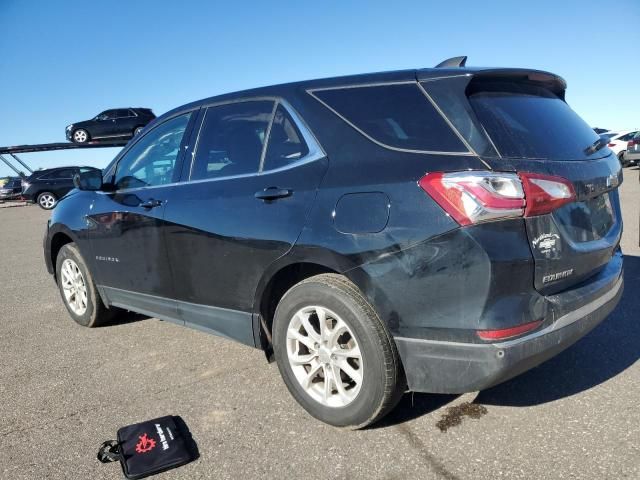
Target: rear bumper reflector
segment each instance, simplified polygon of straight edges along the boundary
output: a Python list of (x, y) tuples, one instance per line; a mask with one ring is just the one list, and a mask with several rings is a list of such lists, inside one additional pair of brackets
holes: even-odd
[(535, 321), (513, 327), (503, 329), (491, 330), (479, 330), (476, 332), (479, 337), (484, 340), (501, 340), (520, 335), (536, 329), (542, 324), (542, 320)]

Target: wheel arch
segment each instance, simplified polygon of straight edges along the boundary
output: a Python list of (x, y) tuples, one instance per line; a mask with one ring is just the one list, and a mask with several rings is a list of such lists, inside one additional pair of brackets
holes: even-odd
[(57, 283), (56, 268), (56, 263), (58, 255), (63, 246), (70, 243), (76, 243), (76, 236), (67, 228), (61, 225), (56, 226), (51, 228), (48, 234), (47, 247), (45, 250), (47, 257), (47, 266), (50, 267), (50, 271)]
[(264, 350), (269, 361), (273, 360), (271, 344), (271, 332), (275, 310), (282, 296), (293, 286), (309, 277), (324, 273), (334, 273), (343, 275), (356, 285), (381, 318), (384, 324), (388, 324), (386, 312), (379, 300), (385, 296), (377, 289), (366, 271), (362, 269), (348, 256), (327, 249), (314, 247), (299, 247), (272, 263), (263, 275), (256, 290), (253, 309), (254, 317), (254, 335), (256, 346)]
[(336, 269), (324, 264), (308, 261), (294, 261), (277, 266), (264, 275), (258, 287), (254, 301), (254, 336), (256, 336), (256, 346), (264, 350), (269, 361), (273, 361), (273, 351), (271, 345), (271, 336), (274, 314), (280, 300), (288, 290), (298, 283), (315, 275), (323, 273), (339, 273)]

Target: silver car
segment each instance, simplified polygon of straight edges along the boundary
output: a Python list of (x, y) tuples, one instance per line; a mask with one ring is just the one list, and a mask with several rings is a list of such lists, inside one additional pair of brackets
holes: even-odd
[(627, 150), (624, 156), (625, 161), (631, 164), (640, 164), (640, 131), (627, 143)]

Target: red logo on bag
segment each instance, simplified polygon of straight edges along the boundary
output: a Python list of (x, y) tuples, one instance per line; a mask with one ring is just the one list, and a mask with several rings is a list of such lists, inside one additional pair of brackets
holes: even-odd
[(149, 438), (146, 433), (139, 437), (140, 441), (136, 445), (135, 449), (137, 453), (145, 453), (150, 451), (156, 446), (156, 442), (153, 438)]

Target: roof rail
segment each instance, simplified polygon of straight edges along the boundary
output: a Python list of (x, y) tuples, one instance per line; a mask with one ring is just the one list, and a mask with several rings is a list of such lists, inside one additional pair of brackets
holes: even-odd
[(445, 60), (434, 67), (436, 68), (445, 68), (460, 67), (464, 67), (466, 63), (467, 56), (459, 56), (457, 57), (453, 57)]

